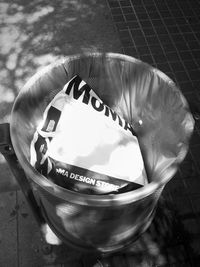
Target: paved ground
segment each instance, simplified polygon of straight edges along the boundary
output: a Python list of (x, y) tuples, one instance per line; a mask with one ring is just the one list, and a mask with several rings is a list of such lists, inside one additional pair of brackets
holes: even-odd
[[(120, 52), (139, 58), (160, 69), (175, 80), (188, 100), (197, 119), (189, 153), (180, 168), (176, 176), (172, 179), (163, 192), (164, 201), (159, 206), (156, 218), (149, 230), (138, 242), (142, 249), (128, 259), (124, 254), (103, 261), (105, 266), (181, 266), (191, 267), (200, 266), (200, 160), (200, 127), (198, 109), (200, 98), (199, 94), (200, 74), (200, 4), (198, 0), (107, 0), (108, 6), (105, 1), (60, 1), (55, 1), (55, 5), (47, 1), (34, 1), (29, 2), (20, 1), (1, 1), (1, 39), (0, 43), (2, 68), (0, 73), (1, 81), (1, 97), (0, 114), (1, 122), (8, 121), (13, 101), (21, 85), (36, 71), (42, 66), (64, 55), (88, 50)], [(94, 266), (95, 263), (88, 264), (86, 257), (79, 260), (69, 249), (49, 247), (40, 236), (37, 225), (29, 210), (20, 190), (16, 190), (15, 184), (2, 158), (1, 161), (0, 228), (0, 267), (11, 267), (78, 266)]]

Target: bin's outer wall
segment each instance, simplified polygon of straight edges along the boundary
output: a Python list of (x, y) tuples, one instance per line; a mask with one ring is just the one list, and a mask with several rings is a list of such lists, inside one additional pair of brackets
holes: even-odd
[[(193, 130), (194, 122), (190, 113), (185, 99), (173, 82), (166, 75), (131, 57), (115, 54), (90, 54), (79, 56), (69, 56), (61, 62), (49, 66), (31, 78), (20, 92), (13, 107), (11, 119), (11, 138), (17, 156), (28, 177), (39, 186), (38, 192), (43, 206), (49, 218), (69, 241), (71, 232), (77, 243), (82, 240), (83, 246), (101, 249), (101, 246), (118, 249), (117, 242), (126, 244), (133, 237), (136, 230), (151, 213), (156, 204), (160, 190), (172, 177), (185, 156), (188, 149), (189, 139)], [(132, 192), (116, 195), (114, 199), (110, 196), (89, 196), (78, 194), (74, 194), (54, 185), (33, 169), (29, 162), (30, 158), (30, 145), (33, 135), (47, 105), (52, 99), (75, 74), (79, 75), (88, 83), (104, 102), (116, 111), (134, 126), (134, 122), (140, 119), (144, 122), (137, 130), (138, 136), (144, 159), (148, 172), (149, 184), (143, 188)], [(112, 224), (104, 222), (111, 214), (115, 219)], [(57, 206), (54, 201), (59, 201)]]
[(42, 208), (45, 216), (52, 230), (67, 244), (72, 246), (76, 249), (88, 252), (94, 251), (106, 253), (112, 253), (127, 248), (140, 235), (146, 230), (152, 221), (157, 201), (163, 189), (161, 188), (150, 196), (132, 203), (128, 205), (112, 206), (112, 200), (109, 207), (96, 207), (89, 205), (79, 205), (75, 204), (69, 200), (68, 202), (59, 199), (40, 188), (38, 188)]

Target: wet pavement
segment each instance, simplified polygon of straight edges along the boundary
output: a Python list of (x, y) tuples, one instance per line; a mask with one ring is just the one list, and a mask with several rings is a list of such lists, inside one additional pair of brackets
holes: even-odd
[[(199, 0), (118, 0), (97, 1), (77, 1), (58, 1), (57, 5), (51, 5), (47, 2), (34, 1), (27, 5), (22, 1), (7, 1), (2, 12), (7, 14), (2, 22), (3, 26), (7, 26), (13, 37), (6, 37), (6, 40), (12, 39), (7, 45), (1, 45), (1, 57), (3, 61), (1, 75), (3, 97), (0, 108), (2, 122), (10, 121), (8, 115), (19, 89), (31, 75), (45, 65), (64, 55), (86, 51), (103, 51), (120, 52), (140, 59), (160, 69), (177, 83), (189, 103), (196, 120), (195, 129), (191, 142), (189, 152), (176, 175), (165, 188), (158, 206), (155, 218), (151, 226), (145, 234), (141, 236), (128, 253), (121, 253), (99, 261), (94, 258), (78, 254), (64, 246), (48, 246), (40, 234), (39, 228), (24, 198), (3, 158), (1, 159), (0, 220), (0, 266), (5, 267), (56, 267), (67, 266), (72, 267), (131, 266), (178, 266), (193, 267), (200, 266), (200, 135), (200, 96), (199, 92), (200, 76), (200, 4)], [(84, 33), (77, 37), (78, 30)]]

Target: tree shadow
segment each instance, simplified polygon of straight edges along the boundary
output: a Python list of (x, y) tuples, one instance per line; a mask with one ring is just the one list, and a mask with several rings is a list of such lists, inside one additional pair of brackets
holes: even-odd
[[(70, 0), (44, 1), (36, 0), (30, 1), (19, 0), (15, 1), (10, 0), (6, 1), (1, 1), (0, 6), (0, 40), (0, 62), (1, 72), (0, 70), (1, 84), (0, 90), (2, 96), (0, 108), (1, 123), (9, 120), (5, 113), (9, 114), (14, 100), (21, 88), (28, 79), (31, 76), (42, 67), (64, 56), (89, 51), (95, 51), (120, 52), (120, 44), (115, 32), (107, 6), (105, 1), (89, 0)], [(4, 108), (7, 102), (7, 109)], [(1, 104), (4, 100), (4, 105)]]

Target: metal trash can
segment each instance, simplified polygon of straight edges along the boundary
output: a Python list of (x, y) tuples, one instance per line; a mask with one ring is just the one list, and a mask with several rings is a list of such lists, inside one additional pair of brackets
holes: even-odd
[[(158, 70), (134, 58), (125, 55), (110, 53), (92, 53), (87, 54), (70, 56), (47, 67), (32, 77), (20, 92), (13, 106), (10, 127), (12, 144), (18, 159), (37, 198), (40, 207), (49, 225), (59, 238), (74, 248), (85, 251), (98, 251), (104, 253), (111, 253), (122, 249), (128, 246), (143, 232), (147, 229), (152, 220), (158, 199), (166, 183), (172, 178), (187, 152), (191, 134), (193, 130), (194, 122), (186, 101), (183, 95), (171, 79)], [(137, 133), (149, 180), (149, 184), (134, 191), (112, 195), (88, 195), (75, 192), (65, 189), (54, 184), (34, 169), (30, 164), (30, 145), (33, 135), (47, 105), (64, 85), (76, 74), (80, 75), (93, 89), (107, 105), (120, 114), (131, 124), (140, 118), (143, 122), (142, 127), (138, 127)]]

